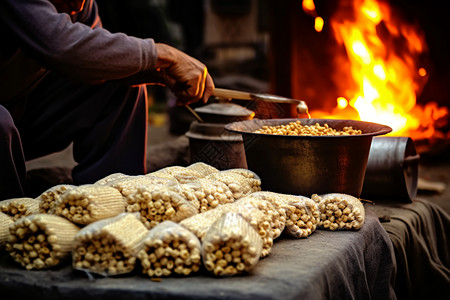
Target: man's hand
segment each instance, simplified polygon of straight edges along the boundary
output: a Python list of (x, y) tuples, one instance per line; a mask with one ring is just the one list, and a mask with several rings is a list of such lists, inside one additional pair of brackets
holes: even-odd
[(212, 79), (207, 70), (206, 66), (192, 57), (166, 44), (156, 43), (156, 46), (158, 54), (158, 59), (155, 66), (163, 83), (171, 89), (177, 97), (180, 105), (187, 104), (201, 100), (206, 103), (214, 88), (214, 84)]

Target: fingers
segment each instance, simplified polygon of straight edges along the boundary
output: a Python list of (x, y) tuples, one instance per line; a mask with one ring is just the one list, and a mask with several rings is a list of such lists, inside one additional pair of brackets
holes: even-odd
[(214, 88), (213, 80), (205, 66), (204, 65), (201, 74), (191, 77), (186, 83), (186, 89), (174, 91), (178, 98), (180, 105), (189, 104), (200, 100), (204, 103), (206, 103), (211, 95)]
[[(206, 103), (212, 94), (215, 87), (212, 77), (207, 72), (205, 80), (205, 85), (202, 98), (203, 103)], [(206, 68), (205, 69), (206, 71)]]
[(156, 68), (162, 70), (159, 72), (164, 81), (174, 93), (177, 96), (179, 104), (187, 104), (201, 100), (205, 103), (211, 95), (214, 88), (213, 80), (209, 74), (205, 65), (196, 59), (174, 48), (164, 44), (157, 43), (158, 57)]
[(204, 92), (205, 88), (206, 77), (208, 73), (206, 67), (204, 67), (202, 72), (196, 76), (192, 78), (191, 82), (187, 84), (191, 85), (190, 86), (187, 91), (187, 96), (192, 98), (192, 101), (197, 101), (201, 99)]
[(203, 67), (203, 72), (201, 76), (198, 81), (195, 92), (191, 94), (193, 97), (193, 101), (203, 100), (201, 101), (204, 103), (206, 103), (211, 95), (214, 88), (214, 83), (206, 67)]

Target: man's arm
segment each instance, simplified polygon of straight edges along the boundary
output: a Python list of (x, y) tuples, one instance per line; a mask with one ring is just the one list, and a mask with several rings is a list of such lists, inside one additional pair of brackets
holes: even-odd
[(57, 12), (54, 6), (47, 0), (1, 0), (0, 5), (0, 15), (3, 22), (16, 37), (19, 45), (26, 53), (42, 63), (44, 67), (57, 71), (79, 80), (94, 82), (125, 78), (142, 71), (154, 69), (157, 58), (156, 46), (152, 39), (140, 39), (120, 33), (112, 33), (96, 25), (98, 18), (96, 4), (91, 0), (87, 0), (83, 11), (79, 14), (81, 19), (92, 22), (90, 25), (72, 21), (69, 15)]
[(128, 84), (149, 83), (155, 81), (166, 85), (173, 90), (182, 104), (188, 103), (200, 100), (206, 102), (211, 94), (214, 87), (214, 83), (205, 66), (197, 60), (174, 48), (164, 44), (156, 45), (153, 39), (141, 39), (121, 33), (111, 33), (99, 25), (97, 7), (94, 0), (87, 0), (82, 11), (78, 14), (73, 16), (75, 20), (65, 13), (59, 13), (49, 0), (1, 0), (0, 5), (0, 15), (1, 19), (17, 38), (20, 47), (31, 56), (42, 63), (44, 67), (57, 71), (78, 80), (93, 82), (99, 82), (110, 80), (127, 79)]

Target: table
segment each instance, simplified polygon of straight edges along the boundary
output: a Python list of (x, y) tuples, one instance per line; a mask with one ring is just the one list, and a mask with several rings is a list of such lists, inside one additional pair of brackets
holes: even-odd
[(450, 216), (439, 206), (425, 199), (416, 198), (412, 203), (404, 204), (379, 202), (372, 208), (380, 218), (390, 220), (381, 224), (388, 234), (394, 246), (397, 265), (397, 272), (394, 287), (397, 299), (442, 299), (443, 294), (450, 294), (450, 238), (446, 236), (450, 231)]
[(192, 276), (163, 278), (160, 282), (153, 281), (149, 278), (137, 273), (113, 277), (100, 277), (90, 278), (84, 272), (73, 270), (69, 265), (50, 270), (42, 271), (27, 271), (19, 267), (5, 253), (0, 260), (0, 288), (2, 299), (87, 299), (174, 299), (340, 299), (395, 299), (393, 287), (396, 269), (394, 249), (389, 237), (379, 221), (376, 213), (372, 207), (366, 205), (366, 218), (364, 226), (358, 231), (335, 231), (317, 230), (306, 239), (294, 239), (283, 236), (276, 239), (270, 255), (260, 260), (256, 267), (250, 274), (223, 278), (217, 278), (204, 271)]

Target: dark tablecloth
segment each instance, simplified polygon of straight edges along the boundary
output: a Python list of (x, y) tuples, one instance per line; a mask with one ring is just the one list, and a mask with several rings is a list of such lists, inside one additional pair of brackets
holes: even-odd
[(379, 217), (390, 221), (382, 223), (393, 244), (397, 263), (397, 270), (395, 286), (395, 291), (398, 299), (448, 299), (450, 295), (450, 240), (447, 235), (450, 231), (450, 216), (439, 206), (427, 200), (415, 199), (412, 203), (404, 204), (388, 204), (378, 203), (373, 208)]
[(395, 299), (393, 287), (396, 268), (393, 244), (380, 222), (373, 208), (370, 206), (366, 208), (366, 222), (360, 231), (332, 231), (318, 230), (306, 239), (294, 239), (283, 237), (276, 239), (270, 256), (260, 260), (256, 267), (250, 274), (224, 278), (217, 278), (203, 271), (193, 276), (164, 278), (159, 282), (153, 281), (143, 275), (136, 273), (123, 276), (105, 278), (101, 277), (89, 278), (85, 273), (74, 270), (68, 265), (47, 271), (27, 271), (19, 267), (7, 255), (3, 255), (0, 261), (0, 288), (2, 300), (11, 299), (104, 299), (209, 299), (365, 299)]

